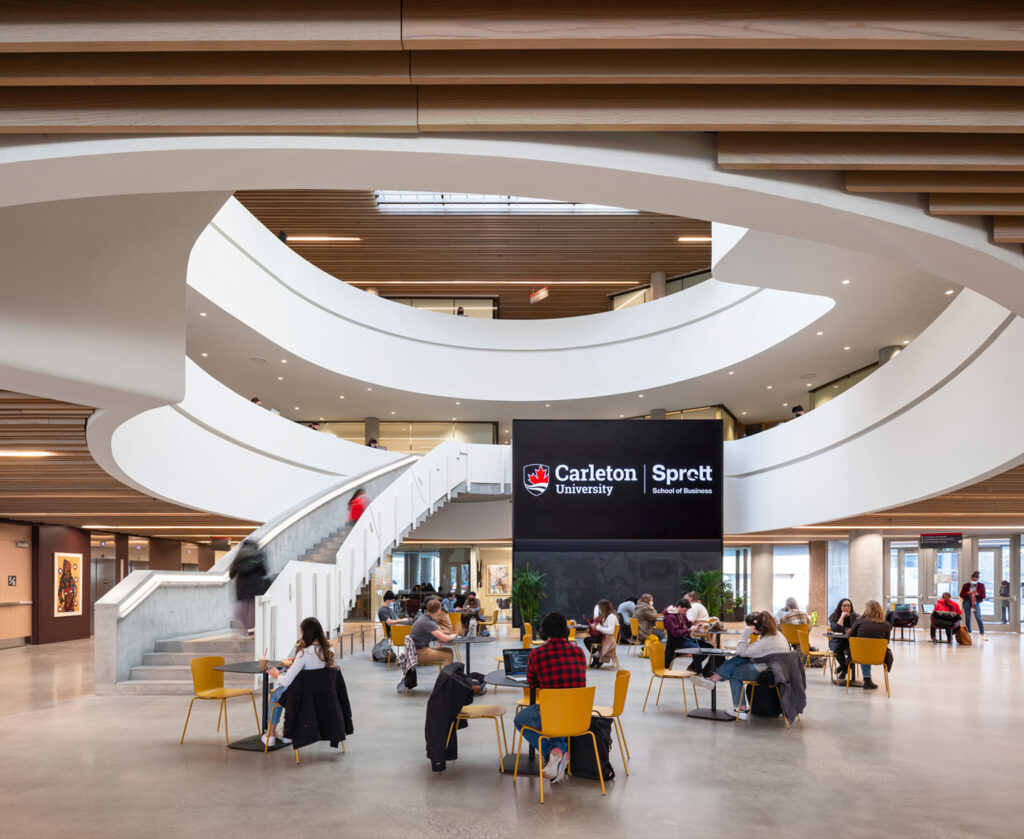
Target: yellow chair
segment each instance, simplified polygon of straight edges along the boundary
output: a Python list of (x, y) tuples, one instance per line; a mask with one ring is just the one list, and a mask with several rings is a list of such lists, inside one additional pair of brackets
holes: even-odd
[(799, 627), (804, 625), (800, 624), (780, 623), (778, 628), (785, 639), (792, 646), (799, 646)]
[(389, 670), (391, 661), (394, 660), (397, 662), (397, 656), (392, 656), (392, 650), (396, 649), (400, 650), (404, 647), (406, 639), (411, 631), (411, 625), (406, 625), (397, 624), (391, 626), (391, 646), (388, 652), (388, 657), (385, 670)]
[(262, 732), (253, 691), (248, 689), (224, 689), (224, 672), (215, 670), (215, 668), (225, 664), (224, 656), (208, 656), (194, 658), (190, 661), (195, 695), (190, 702), (180, 743), (183, 743), (193, 705), (196, 700), (207, 700), (220, 701), (217, 728), (219, 732), (221, 716), (223, 716), (225, 732), (225, 743), (229, 742), (226, 706), (226, 699), (247, 696), (251, 699), (257, 726), (257, 734)]
[(800, 648), (801, 655), (803, 656), (805, 669), (807, 668), (811, 659), (824, 659), (826, 666), (822, 667), (824, 676), (826, 671), (828, 671), (829, 676), (834, 678), (835, 659), (835, 655), (831, 650), (821, 651), (811, 651), (809, 642), (810, 628), (808, 625), (802, 625), (803, 629), (798, 632), (798, 641)]
[[(508, 708), (502, 705), (466, 705), (459, 713), (455, 721), (451, 723), (446, 742), (446, 748), (456, 724), (460, 720), (465, 720), (490, 718), (494, 720), (499, 753), (499, 772), (504, 773), (503, 762), (504, 755), (508, 753), (507, 740), (503, 718)], [(498, 735), (500, 718), (500, 736)], [(504, 750), (501, 748), (504, 740)]]
[[(882, 666), (887, 696), (891, 698), (890, 688), (888, 676), (888, 670), (885, 666), (885, 657), (888, 646), (888, 639), (879, 639), (850, 637), (849, 641), (851, 662), (859, 665)], [(849, 690), (850, 674), (853, 667), (847, 669), (846, 692), (848, 695)]]
[(639, 629), (638, 624), (638, 620), (635, 618), (630, 618), (629, 620), (631, 636), (627, 649), (627, 656), (631, 650), (639, 649), (640, 645), (638, 638)]
[(499, 610), (495, 609), (492, 614), (492, 618), (489, 622), (485, 619), (481, 618), (477, 624), (478, 629), (482, 627), (496, 627), (498, 622)]
[(613, 706), (594, 706), (593, 713), (598, 716), (612, 719), (618, 738), (626, 775), (629, 776), (628, 762), (629, 752), (621, 722), (621, 715), (624, 710), (631, 674), (629, 670), (619, 670), (616, 675)]
[[(542, 754), (544, 740), (555, 738), (569, 738), (581, 736), (591, 736), (603, 795), (606, 793), (603, 776), (600, 771), (601, 763), (595, 736), (590, 729), (590, 722), (594, 708), (593, 703), (596, 687), (568, 688), (542, 691), (538, 697), (542, 726), (540, 730), (525, 726), (520, 729), (513, 780), (517, 780), (518, 766), (524, 731), (534, 731), (538, 736)], [(544, 802), (543, 761), (538, 761), (538, 771), (540, 782), (540, 800)], [(571, 773), (571, 753), (569, 754), (569, 768)]]
[[(665, 669), (664, 664), (664, 646), (659, 640), (651, 641), (649, 653), (649, 661), (652, 673), (642, 711), (645, 712), (651, 689), (655, 678), (660, 680), (658, 694), (656, 700), (656, 707), (660, 702), (660, 697), (665, 679), (675, 679), (679, 681), (683, 690), (684, 706), (684, 713), (688, 717), (688, 707), (685, 690), (685, 679), (691, 678), (694, 674), (687, 670), (681, 670)], [(695, 685), (691, 683), (697, 707), (699, 707)]]

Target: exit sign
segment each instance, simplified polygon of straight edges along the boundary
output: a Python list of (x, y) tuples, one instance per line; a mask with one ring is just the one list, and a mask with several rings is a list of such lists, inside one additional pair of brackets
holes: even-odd
[(17, 580), (16, 575), (8, 575), (7, 579), (7, 583), (9, 587), (13, 587), (17, 585)]
[(531, 304), (544, 300), (549, 296), (549, 287), (546, 286), (528, 295)]

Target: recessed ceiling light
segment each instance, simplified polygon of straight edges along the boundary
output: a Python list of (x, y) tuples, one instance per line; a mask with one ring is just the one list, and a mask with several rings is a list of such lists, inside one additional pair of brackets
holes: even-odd
[(833, 389), (838, 389), (839, 386), (834, 384)]
[(456, 421), (456, 417), (452, 417), (451, 419), (452, 421)]
[(788, 407), (788, 403), (782, 403), (783, 408), (784, 407)]
[(288, 363), (286, 359), (281, 359), (281, 363), (283, 364), (287, 364)]
[(823, 331), (818, 331), (817, 330), (816, 335), (821, 336), (824, 334)]
[(207, 313), (203, 312), (200, 312), (200, 317), (207, 317)]
[(363, 240), (359, 237), (347, 236), (317, 235), (294, 235), (288, 234), (285, 241), (290, 242), (321, 243), (346, 242), (359, 242)]
[(203, 358), (207, 358), (208, 357), (208, 353), (204, 352), (200, 354)]
[(677, 238), (677, 241), (681, 243), (708, 243), (712, 241), (711, 236), (693, 235), (689, 235), (687, 236), (681, 236)]
[(905, 340), (901, 343), (904, 345), (908, 345), (909, 344), (909, 340)]
[(946, 290), (945, 293), (947, 295), (952, 295), (954, 292), (954, 290), (950, 289), (948, 290)]
[(345, 399), (345, 396), (343, 395), (339, 395), (339, 399)]
[(849, 279), (845, 279), (841, 281), (842, 286), (843, 285), (849, 285), (851, 281)]
[(456, 400), (455, 405), (461, 405), (461, 402), (457, 401)]
[(285, 377), (279, 376), (277, 378), (278, 381), (283, 381)]
[(25, 458), (37, 458), (57, 456), (57, 452), (37, 450), (14, 450), (0, 449), (0, 457)]
[(366, 390), (368, 391), (372, 391), (372, 387), (367, 387)]
[(766, 389), (770, 390), (774, 388), (773, 387), (772, 385), (768, 385), (767, 387), (766, 385)]
[(730, 371), (729, 370), (728, 375), (734, 375), (735, 371)]
[(744, 416), (748, 414), (747, 413), (746, 411), (742, 411), (741, 414), (742, 415)]
[(395, 415), (396, 413), (396, 412), (392, 410), (390, 413), (392, 414), (390, 415)]
[(642, 394), (638, 394), (638, 398), (644, 398), (644, 394), (640, 393)]
[(850, 346), (844, 346), (844, 351), (846, 351), (850, 350)]
[(319, 417), (319, 420), (322, 421), (324, 420), (324, 417)]
[(254, 356), (249, 359), (253, 363), (266, 364), (266, 359), (262, 357)]
[(504, 433), (509, 433), (509, 431), (510, 430), (506, 429), (505, 428)]
[(624, 415), (620, 414), (619, 417), (620, 418), (624, 418)]
[(811, 388), (813, 384), (808, 382), (806, 385), (807, 388)]
[(295, 406), (294, 409), (295, 410), (297, 411), (300, 410), (299, 406)]

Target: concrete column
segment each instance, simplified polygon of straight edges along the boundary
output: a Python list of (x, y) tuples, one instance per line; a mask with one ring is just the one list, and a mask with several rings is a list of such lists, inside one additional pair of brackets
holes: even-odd
[(364, 443), (369, 443), (370, 439), (374, 438), (379, 440), (380, 436), (379, 426), (380, 422), (378, 418), (374, 417), (366, 417), (364, 420)]
[(203, 572), (211, 569), (216, 561), (216, 557), (214, 549), (211, 546), (199, 544), (198, 549), (198, 569)]
[(157, 538), (149, 538), (149, 570), (182, 570), (181, 555), (181, 543), (175, 540), (169, 540)]
[(650, 276), (651, 300), (662, 298), (666, 296), (666, 286), (667, 274), (663, 271), (655, 271)]
[(751, 550), (750, 597), (750, 611), (773, 611), (773, 545), (754, 545)]
[(882, 532), (877, 530), (851, 530), (849, 536), (849, 596), (857, 613), (862, 612), (866, 601), (872, 599), (882, 602), (883, 596), (883, 581), (885, 570)]
[(823, 620), (824, 616), (828, 614), (827, 603), (827, 542), (822, 540), (808, 542), (809, 556), (809, 592), (808, 613), (818, 610), (819, 616), (819, 625)]
[(650, 410), (650, 419), (655, 420), (662, 420), (666, 419), (666, 409), (662, 408), (656, 408)]
[(129, 534), (115, 534), (115, 573), (114, 578), (115, 584), (120, 582), (126, 576), (128, 567), (129, 557)]

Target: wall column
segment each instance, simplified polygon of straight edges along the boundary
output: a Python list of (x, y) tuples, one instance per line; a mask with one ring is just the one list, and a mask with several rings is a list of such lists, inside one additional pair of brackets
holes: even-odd
[(819, 616), (819, 625), (823, 622), (824, 616), (828, 614), (827, 603), (827, 542), (822, 540), (808, 542), (809, 556), (809, 586), (808, 613), (818, 610)]
[(376, 438), (379, 442), (380, 436), (379, 427), (380, 423), (379, 419), (375, 417), (366, 417), (364, 420), (364, 443), (368, 444), (370, 439)]
[(118, 533), (114, 535), (115, 549), (115, 571), (114, 580), (115, 584), (119, 583), (127, 574), (129, 558), (129, 534)]
[(182, 570), (181, 555), (181, 543), (175, 540), (171, 540), (155, 538), (149, 538), (148, 543), (149, 570)]
[(666, 297), (666, 286), (667, 274), (663, 271), (655, 271), (650, 276), (651, 300), (658, 299)]
[(207, 571), (212, 568), (216, 561), (215, 551), (211, 546), (200, 544), (198, 547), (198, 571)]
[(750, 607), (751, 611), (773, 611), (773, 545), (754, 545), (751, 549), (751, 566)]
[(853, 602), (855, 610), (859, 613), (863, 612), (865, 602), (870, 599), (882, 602), (883, 596), (883, 582), (885, 569), (882, 532), (878, 530), (851, 530), (849, 534), (849, 597)]

